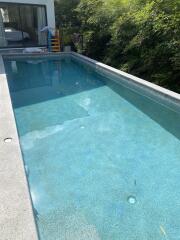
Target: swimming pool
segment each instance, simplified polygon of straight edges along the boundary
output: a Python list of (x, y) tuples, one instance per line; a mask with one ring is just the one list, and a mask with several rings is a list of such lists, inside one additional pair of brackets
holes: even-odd
[(178, 185), (180, 178), (180, 110), (166, 105), (159, 100), (155, 101), (143, 95), (144, 89), (140, 89), (133, 87), (120, 78), (118, 82), (115, 76), (80, 60), (71, 55), (59, 57), (37, 58), (15, 58), (11, 60), (5, 60), (5, 64), (12, 101), (31, 195), (32, 199), (35, 217), (40, 239), (45, 240), (150, 240), (168, 239), (175, 240), (180, 239), (180, 189)]

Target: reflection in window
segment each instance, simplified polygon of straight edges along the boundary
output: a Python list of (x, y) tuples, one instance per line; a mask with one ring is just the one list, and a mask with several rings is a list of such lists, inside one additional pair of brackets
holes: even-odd
[(46, 18), (46, 12), (44, 6), (30, 5), (23, 4), (21, 5), (0, 3), (0, 47), (10, 47), (33, 46), (41, 46), (46, 45), (47, 41), (47, 37), (45, 32), (41, 32), (40, 30), (47, 25)]

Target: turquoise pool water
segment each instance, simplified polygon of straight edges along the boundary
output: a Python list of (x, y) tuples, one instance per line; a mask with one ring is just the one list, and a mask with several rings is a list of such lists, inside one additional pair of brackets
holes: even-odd
[(5, 64), (14, 111), (18, 129), (25, 167), (33, 203), (35, 217), (38, 229), (40, 240), (180, 240), (180, 114), (109, 79), (102, 76), (93, 69), (69, 57), (31, 60), (19, 59), (11, 61), (6, 59)]

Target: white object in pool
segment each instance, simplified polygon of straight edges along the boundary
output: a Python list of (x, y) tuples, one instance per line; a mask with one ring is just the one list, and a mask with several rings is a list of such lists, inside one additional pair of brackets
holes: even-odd
[(36, 60), (30, 61), (30, 60), (25, 62), (28, 62), (26, 63), (33, 64), (34, 65), (39, 64), (43, 62), (43, 60), (38, 60), (34, 61)]
[(135, 204), (137, 201), (135, 196), (129, 196), (128, 198), (128, 202), (131, 204)]
[(18, 71), (16, 63), (16, 61), (12, 61), (11, 64), (12, 71), (13, 73), (17, 73)]

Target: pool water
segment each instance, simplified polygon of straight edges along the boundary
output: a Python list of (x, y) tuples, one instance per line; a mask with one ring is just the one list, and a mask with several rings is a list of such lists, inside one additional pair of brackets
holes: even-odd
[(25, 167), (33, 203), (34, 213), (38, 229), (40, 240), (180, 240), (180, 114), (113, 81), (96, 72), (93, 68), (81, 63), (70, 57), (29, 60), (22, 59), (6, 60), (5, 64), (14, 111), (18, 129)]

